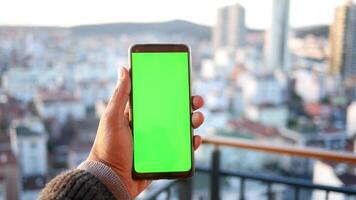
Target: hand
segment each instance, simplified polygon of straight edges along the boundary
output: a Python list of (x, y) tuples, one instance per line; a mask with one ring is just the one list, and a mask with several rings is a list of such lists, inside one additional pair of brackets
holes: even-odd
[[(122, 179), (130, 193), (131, 197), (135, 197), (145, 189), (149, 185), (150, 181), (146, 180), (133, 180), (131, 173), (132, 169), (133, 151), (132, 133), (129, 125), (128, 102), (131, 89), (131, 83), (129, 74), (126, 68), (121, 68), (121, 75), (114, 93), (109, 102), (104, 113), (101, 118), (94, 144), (89, 155), (88, 160), (98, 161), (103, 163), (112, 168), (118, 176)], [(194, 112), (191, 117), (193, 128), (197, 128), (204, 122), (204, 115), (200, 112)], [(202, 107), (204, 103), (202, 97), (198, 96), (192, 96), (192, 105), (194, 111)], [(193, 139), (193, 147), (195, 150), (201, 145), (201, 136), (195, 135)]]

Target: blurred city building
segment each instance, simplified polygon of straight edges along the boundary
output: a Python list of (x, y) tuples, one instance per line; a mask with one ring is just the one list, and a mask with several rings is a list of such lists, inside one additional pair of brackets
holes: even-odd
[(21, 166), (21, 171), (23, 176), (34, 175), (39, 175), (37, 174), (46, 175), (48, 171), (46, 137), (45, 138), (46, 133), (31, 129), (23, 125), (20, 124), (15, 126), (11, 133), (11, 139), (13, 151), (18, 158)]
[(286, 100), (284, 96), (285, 90), (283, 83), (279, 82), (273, 74), (259, 74), (261, 75), (256, 75), (248, 77), (242, 84), (242, 90), (244, 102), (244, 112), (246, 117), (251, 120), (264, 124), (278, 127), (282, 127), (286, 126), (288, 118), (288, 111), (285, 105)]
[(36, 106), (40, 116), (45, 119), (53, 118), (58, 120), (61, 123), (65, 123), (67, 120), (69, 118), (77, 120), (82, 119), (86, 116), (86, 108), (84, 103), (80, 99), (77, 95), (69, 91), (58, 89), (60, 90), (49, 90), (39, 91), (38, 95), (36, 99)]
[(348, 0), (345, 4), (340, 6), (335, 9), (334, 21), (330, 28), (330, 69), (331, 73), (336, 75), (340, 75), (345, 83), (349, 98), (356, 100), (356, 40), (356, 19), (356, 7), (352, 0)]
[(12, 151), (18, 159), (20, 165), (21, 173), (21, 189), (22, 191), (20, 199), (31, 200), (37, 199), (39, 194), (47, 181), (48, 169), (48, 165), (47, 158), (48, 154), (47, 145), (47, 133), (45, 132), (45, 128), (41, 120), (34, 116), (27, 116), (22, 119), (14, 122), (10, 130), (11, 143)]
[(223, 7), (218, 10), (217, 22), (213, 29), (213, 44), (214, 48), (226, 48), (233, 52), (239, 48), (243, 47), (245, 43), (246, 31), (247, 31), (245, 23), (245, 8), (238, 4), (229, 6)]
[(273, 0), (272, 21), (271, 26), (266, 35), (265, 47), (265, 56), (266, 66), (271, 69), (279, 69), (283, 71), (288, 70), (289, 60), (288, 61), (289, 53), (288, 49), (289, 29), (289, 12), (290, 0)]

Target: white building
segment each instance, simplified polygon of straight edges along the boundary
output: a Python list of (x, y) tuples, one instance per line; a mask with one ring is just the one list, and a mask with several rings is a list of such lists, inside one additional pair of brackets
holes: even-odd
[(205, 124), (209, 124), (209, 126), (203, 126), (200, 128), (201, 132), (208, 132), (217, 129), (225, 127), (229, 118), (227, 113), (229, 109), (230, 98), (227, 90), (223, 90), (220, 88), (225, 88), (226, 84), (224, 81), (218, 80), (205, 81), (195, 80), (194, 85), (195, 85), (194, 90), (199, 91), (202, 96), (204, 96), (205, 105), (202, 111), (205, 115)]
[(31, 70), (23, 68), (15, 68), (8, 70), (3, 76), (3, 85), (4, 91), (8, 92), (10, 95), (20, 100), (27, 102), (33, 100), (34, 96), (36, 93), (38, 81), (38, 78), (40, 75), (37, 70)]
[(347, 133), (348, 137), (352, 137), (356, 135), (356, 102), (354, 102), (348, 107), (347, 112)]
[(81, 103), (85, 105), (85, 107), (94, 107), (97, 101), (108, 101), (110, 98), (115, 87), (115, 82), (106, 81), (102, 80), (104, 81), (81, 81), (76, 83), (77, 90), (79, 94)]
[(245, 108), (243, 100), (242, 90), (239, 88), (235, 90), (234, 89), (231, 99), (232, 112), (233, 112), (235, 116), (241, 116), (243, 113)]
[(256, 74), (258, 75), (249, 74), (244, 76), (239, 83), (242, 89), (242, 96), (244, 108), (243, 112), (245, 117), (250, 120), (261, 123), (265, 125), (280, 127), (286, 126), (288, 117), (288, 108), (284, 105), (285, 101), (285, 97), (284, 93), (285, 89), (285, 85), (282, 80), (277, 79), (277, 75), (272, 73), (267, 73), (265, 74)]
[(288, 115), (288, 110), (286, 106), (282, 105), (274, 106), (276, 105), (249, 105), (245, 110), (245, 117), (248, 119), (265, 125), (277, 127), (284, 127), (287, 125)]
[(37, 132), (21, 124), (16, 124), (11, 130), (11, 144), (12, 148), (16, 155), (19, 159), (21, 170), (23, 176), (37, 175), (41, 174), (43, 175), (47, 174), (48, 170), (47, 155), (47, 138), (45, 132)]
[(107, 80), (117, 80), (117, 69), (115, 65), (105, 66), (108, 64), (104, 63), (97, 62), (91, 61), (93, 62), (83, 62), (85, 63), (75, 65), (69, 72), (71, 76), (73, 76), (74, 80), (78, 82), (83, 81), (94, 81), (92, 82)]
[(295, 90), (298, 95), (306, 102), (319, 102), (326, 94), (326, 77), (320, 74), (314, 73), (312, 73), (307, 70), (303, 69), (298, 69), (293, 75), (296, 81)]
[(215, 79), (216, 77), (216, 66), (213, 60), (211, 59), (203, 59), (201, 65), (201, 77), (208, 80)]
[(271, 27), (266, 36), (267, 37), (265, 45), (265, 60), (268, 68), (272, 69), (276, 69), (287, 70), (288, 66), (288, 43), (289, 21), (289, 8), (290, 0), (273, 0), (272, 22)]
[(222, 71), (222, 70), (231, 69), (234, 65), (234, 60), (233, 58), (234, 54), (233, 54), (229, 51), (228, 50), (223, 48), (219, 48), (214, 51), (214, 62), (217, 68), (216, 72), (218, 73)]
[(26, 102), (31, 101), (35, 98), (37, 92), (40, 88), (44, 88), (51, 89), (56, 88), (62, 85), (64, 81), (64, 77), (63, 77), (65, 69), (63, 69), (63, 65), (59, 67), (46, 68), (12, 68), (5, 72), (3, 76), (3, 85), (4, 91), (8, 92), (12, 96), (18, 99)]
[[(90, 62), (86, 63), (76, 64), (68, 73), (67, 76), (72, 76), (74, 81), (70, 87), (70, 88), (74, 88), (77, 92), (81, 102), (87, 107), (93, 107), (97, 101), (105, 101), (109, 100), (114, 89), (117, 81), (117, 68), (109, 67), (104, 63)], [(113, 66), (115, 65), (108, 65)]]
[(254, 104), (252, 105), (266, 104), (281, 105), (284, 101), (283, 92), (284, 90), (283, 85), (277, 80), (273, 74), (265, 74), (263, 75), (251, 75), (245, 77), (241, 84), (245, 105)]
[(80, 100), (79, 95), (74, 94), (63, 90), (59, 90), (57, 91), (46, 91), (40, 92), (36, 100), (36, 106), (38, 110), (41, 117), (46, 118), (53, 118), (57, 119), (61, 123), (67, 122), (66, 121), (69, 116), (77, 120), (85, 118), (86, 113), (86, 109), (84, 104)]

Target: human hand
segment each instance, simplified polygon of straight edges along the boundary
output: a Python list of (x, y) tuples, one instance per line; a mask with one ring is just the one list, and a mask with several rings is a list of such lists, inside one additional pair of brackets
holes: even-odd
[[(131, 90), (131, 83), (129, 74), (127, 68), (121, 68), (120, 77), (114, 93), (109, 102), (104, 113), (101, 117), (96, 137), (92, 148), (88, 158), (90, 160), (101, 162), (110, 167), (123, 181), (129, 191), (131, 197), (135, 197), (145, 189), (149, 185), (150, 181), (146, 180), (136, 180), (132, 179), (132, 171), (133, 149), (132, 134), (130, 126), (128, 101)], [(191, 119), (193, 128), (197, 128), (204, 122), (204, 117), (202, 113), (196, 110), (202, 107), (204, 103), (202, 97), (198, 96), (192, 96), (192, 109), (197, 112), (193, 112)], [(201, 138), (198, 134), (193, 137), (193, 147), (195, 151), (201, 145)]]

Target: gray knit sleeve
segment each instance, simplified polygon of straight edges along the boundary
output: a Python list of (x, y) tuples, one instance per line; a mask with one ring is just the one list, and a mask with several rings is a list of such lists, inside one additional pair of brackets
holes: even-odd
[(86, 171), (79, 169), (76, 169), (63, 173), (59, 175), (49, 182), (46, 186), (42, 191), (39, 197), (40, 200), (83, 200), (96, 199), (111, 200), (115, 200), (114, 196), (108, 188), (97, 178), (92, 174)]
[(132, 199), (125, 185), (120, 178), (111, 168), (100, 162), (94, 161), (86, 160), (76, 168), (84, 170), (92, 174), (100, 180), (113, 194), (117, 199), (122, 200), (128, 200)]

